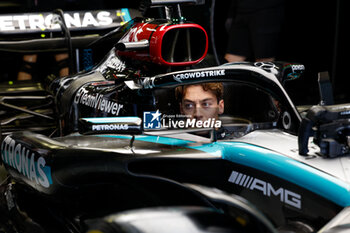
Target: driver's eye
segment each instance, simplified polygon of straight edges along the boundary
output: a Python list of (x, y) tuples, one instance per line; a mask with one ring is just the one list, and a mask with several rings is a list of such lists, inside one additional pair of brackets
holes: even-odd
[(209, 102), (204, 102), (203, 104), (202, 102), (202, 107), (205, 108), (209, 108), (211, 105), (211, 103)]
[(194, 108), (194, 104), (190, 103), (185, 103), (187, 104), (184, 104), (185, 109), (190, 110)]

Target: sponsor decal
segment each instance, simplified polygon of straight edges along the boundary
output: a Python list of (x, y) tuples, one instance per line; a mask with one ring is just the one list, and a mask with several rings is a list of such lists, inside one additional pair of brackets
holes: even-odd
[(81, 88), (77, 93), (74, 99), (74, 103), (79, 104), (81, 104), (98, 110), (102, 112), (109, 113), (118, 116), (120, 112), (120, 111), (123, 107), (123, 105), (115, 102), (111, 100), (104, 97), (104, 95), (100, 94), (89, 94), (88, 91), (83, 88)]
[(206, 120), (203, 121), (194, 119), (190, 116), (178, 114), (174, 115), (165, 115), (165, 114), (161, 117), (162, 113), (160, 113), (159, 110), (152, 112), (144, 112), (144, 129), (150, 129), (171, 128), (179, 129), (184, 128), (219, 128), (222, 126), (222, 122), (219, 120), (214, 119), (216, 118), (210, 118)]
[[(77, 12), (69, 11), (64, 13), (64, 19), (66, 24), (68, 28), (73, 29), (83, 29), (101, 27), (110, 27), (119, 26), (129, 19), (129, 11), (126, 9), (122, 9), (120, 10), (113, 10), (105, 11), (107, 10), (97, 11)], [(31, 31), (60, 30), (59, 24), (53, 23), (56, 19), (57, 15), (47, 12), (42, 13), (35, 13), (12, 15), (6, 15), (0, 16), (0, 32), (23, 31), (31, 30)]]
[(122, 72), (126, 67), (125, 62), (122, 61), (116, 57), (111, 57), (108, 61), (106, 65), (109, 68), (113, 69), (117, 72)]
[(92, 130), (95, 131), (105, 131), (122, 130), (128, 130), (128, 128), (129, 128), (127, 124), (103, 124), (99, 125), (92, 125)]
[[(119, 42), (136, 42), (144, 38), (138, 38), (141, 37), (138, 35), (142, 35), (142, 37), (146, 34), (147, 39), (148, 38), (147, 33), (148, 35), (156, 31), (157, 26), (156, 24), (148, 23), (138, 23), (132, 27), (120, 40)], [(162, 30), (161, 28), (160, 31)]]
[(296, 208), (301, 209), (301, 195), (291, 191), (282, 187), (277, 187), (279, 188), (274, 187), (271, 183), (265, 181), (245, 174), (234, 171), (233, 170), (228, 180), (230, 182), (247, 189), (259, 191), (260, 192), (264, 195), (269, 197), (276, 196), (274, 197), (279, 197), (280, 201), (288, 205), (292, 206)]
[(138, 40), (138, 35), (142, 33), (143, 31), (143, 26), (144, 28), (147, 24), (147, 23), (145, 24), (141, 24), (140, 26), (136, 26), (130, 29), (128, 33), (125, 37), (121, 39), (121, 42), (131, 42), (129, 41), (137, 42)]
[(340, 111), (340, 115), (350, 115), (350, 110), (341, 112)]
[(194, 72), (184, 73), (173, 75), (173, 77), (176, 81), (181, 82), (182, 82), (182, 80), (190, 79), (195, 78), (215, 77), (220, 76), (224, 76), (225, 74), (225, 70), (223, 69), (221, 70), (214, 70), (206, 71)]
[(305, 70), (305, 66), (300, 64), (301, 65), (291, 65), (291, 68), (293, 72), (298, 71), (304, 71)]
[[(15, 169), (21, 174), (37, 184), (47, 188), (52, 184), (51, 173), (51, 168), (48, 166), (46, 166), (46, 161), (42, 156), (38, 156), (33, 152), (24, 146), (20, 143), (15, 143), (17, 142), (8, 135), (3, 141), (1, 145), (1, 157), (3, 162)], [(35, 160), (36, 156), (38, 158)]]
[(142, 86), (146, 89), (150, 89), (154, 87), (155, 85), (154, 86), (155, 77), (150, 77), (152, 78), (144, 78), (144, 80), (142, 80)]

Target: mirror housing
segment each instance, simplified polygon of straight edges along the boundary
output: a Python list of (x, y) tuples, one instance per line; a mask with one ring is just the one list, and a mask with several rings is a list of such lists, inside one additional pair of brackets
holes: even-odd
[(204, 28), (197, 24), (189, 23), (185, 23), (177, 24), (170, 21), (163, 21), (161, 22), (152, 21), (144, 23), (136, 23), (115, 46), (116, 53), (119, 57), (128, 59), (146, 61), (165, 66), (188, 66), (196, 64), (203, 60), (207, 53), (208, 49), (208, 37)]

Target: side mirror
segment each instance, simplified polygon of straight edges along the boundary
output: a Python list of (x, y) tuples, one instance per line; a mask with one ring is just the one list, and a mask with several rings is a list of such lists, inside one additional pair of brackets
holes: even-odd
[(138, 117), (102, 117), (98, 118), (81, 118), (79, 121), (79, 133), (86, 135), (91, 134), (105, 134), (109, 133), (118, 134), (129, 134), (133, 135), (142, 133), (142, 120)]
[(121, 57), (136, 60), (146, 61), (165, 66), (187, 66), (196, 64), (203, 60), (207, 53), (208, 49), (208, 37), (204, 28), (199, 25), (191, 23), (181, 23), (181, 24), (170, 22), (167, 24), (156, 22), (147, 22), (145, 23), (136, 23), (123, 37), (115, 46), (116, 54)]

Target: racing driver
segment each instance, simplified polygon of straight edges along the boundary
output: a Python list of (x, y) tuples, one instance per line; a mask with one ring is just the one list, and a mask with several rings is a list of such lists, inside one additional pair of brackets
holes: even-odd
[(203, 83), (199, 84), (182, 86), (178, 86), (175, 90), (176, 97), (180, 104), (180, 110), (181, 114), (185, 115), (190, 116), (191, 119), (196, 119), (196, 121), (205, 121), (211, 119), (218, 120), (220, 114), (224, 113), (223, 87), (223, 83)]

